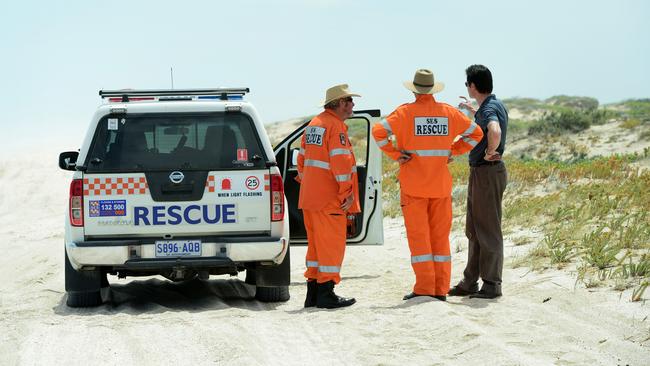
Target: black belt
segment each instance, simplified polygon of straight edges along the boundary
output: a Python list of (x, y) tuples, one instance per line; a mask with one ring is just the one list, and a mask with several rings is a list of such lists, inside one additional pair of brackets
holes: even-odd
[(500, 160), (498, 161), (487, 161), (473, 162), (469, 162), (470, 167), (488, 166), (492, 166), (501, 164), (503, 162)]

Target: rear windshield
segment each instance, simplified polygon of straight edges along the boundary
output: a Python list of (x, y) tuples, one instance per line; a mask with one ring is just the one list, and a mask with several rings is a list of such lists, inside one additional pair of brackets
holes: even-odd
[(209, 114), (157, 114), (114, 116), (106, 116), (99, 123), (86, 164), (88, 172), (172, 170), (178, 169), (189, 170), (211, 170), (264, 168), (266, 158), (250, 117), (241, 113), (211, 113)]

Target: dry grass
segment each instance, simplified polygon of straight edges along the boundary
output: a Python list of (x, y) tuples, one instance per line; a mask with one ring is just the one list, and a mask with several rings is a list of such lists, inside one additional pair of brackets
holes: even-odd
[[(528, 258), (519, 260), (520, 265), (527, 260), (530, 267), (534, 269), (546, 267), (539, 263), (542, 258), (550, 265), (561, 267), (572, 262), (579, 264), (578, 280), (588, 287), (609, 285), (617, 291), (636, 286), (636, 294), (645, 290), (641, 284), (650, 279), (650, 262), (645, 255), (650, 252), (650, 217), (646, 211), (650, 204), (650, 172), (637, 170), (631, 163), (646, 156), (627, 155), (569, 163), (544, 161), (514, 162), (508, 165), (510, 179), (520, 181), (520, 194), (507, 196), (504, 202), (504, 225), (519, 225), (535, 217), (534, 224), (544, 231), (544, 240), (528, 254)], [(566, 188), (553, 193), (541, 196), (528, 197), (522, 192), (534, 190), (554, 180), (566, 183)]]
[[(648, 156), (648, 152), (642, 155), (626, 155), (566, 162), (545, 160), (522, 160), (512, 159), (507, 162), (508, 174), (508, 187), (504, 196), (503, 227), (504, 233), (509, 234), (508, 228), (527, 227), (543, 233), (543, 240), (532, 248), (528, 255), (512, 259), (512, 267), (527, 266), (534, 270), (543, 270), (550, 267), (563, 268), (572, 263), (578, 266), (577, 279), (587, 287), (608, 286), (620, 291), (631, 287), (635, 288), (635, 296), (641, 296), (650, 279), (650, 215), (646, 212), (650, 204), (650, 172), (639, 170), (632, 163)], [(454, 221), (453, 226), (454, 230), (464, 230), (468, 169), (466, 161), (460, 160), (448, 165), (454, 179), (453, 199)], [(397, 164), (385, 158), (384, 165), (384, 195), (386, 214), (392, 217), (401, 215), (399, 204), (399, 184), (396, 178)], [(515, 245), (529, 244), (532, 240), (523, 237), (514, 240)]]

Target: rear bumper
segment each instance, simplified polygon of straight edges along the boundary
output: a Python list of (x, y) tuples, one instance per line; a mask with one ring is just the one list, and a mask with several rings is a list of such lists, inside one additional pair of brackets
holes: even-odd
[(144, 269), (160, 269), (169, 268), (179, 265), (195, 268), (221, 267), (244, 262), (270, 262), (278, 264), (282, 262), (288, 250), (288, 239), (284, 237), (275, 238), (269, 237), (221, 237), (213, 238), (209, 241), (203, 240), (201, 256), (183, 257), (166, 257), (160, 258), (155, 256), (155, 244), (150, 240), (146, 241), (136, 240), (103, 240), (66, 243), (66, 249), (72, 266), (77, 270), (83, 267), (96, 266), (108, 266), (121, 268)]

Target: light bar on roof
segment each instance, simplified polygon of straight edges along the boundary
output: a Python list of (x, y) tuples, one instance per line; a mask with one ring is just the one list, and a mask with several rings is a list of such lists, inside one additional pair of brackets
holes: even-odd
[(224, 100), (228, 98), (228, 95), (243, 95), (250, 92), (249, 88), (204, 88), (202, 89), (167, 89), (119, 90), (100, 90), (99, 94), (101, 98), (120, 97), (129, 99), (136, 96), (141, 97), (145, 96), (149, 97), (156, 96), (191, 96), (195, 95), (206, 96), (219, 96)]

